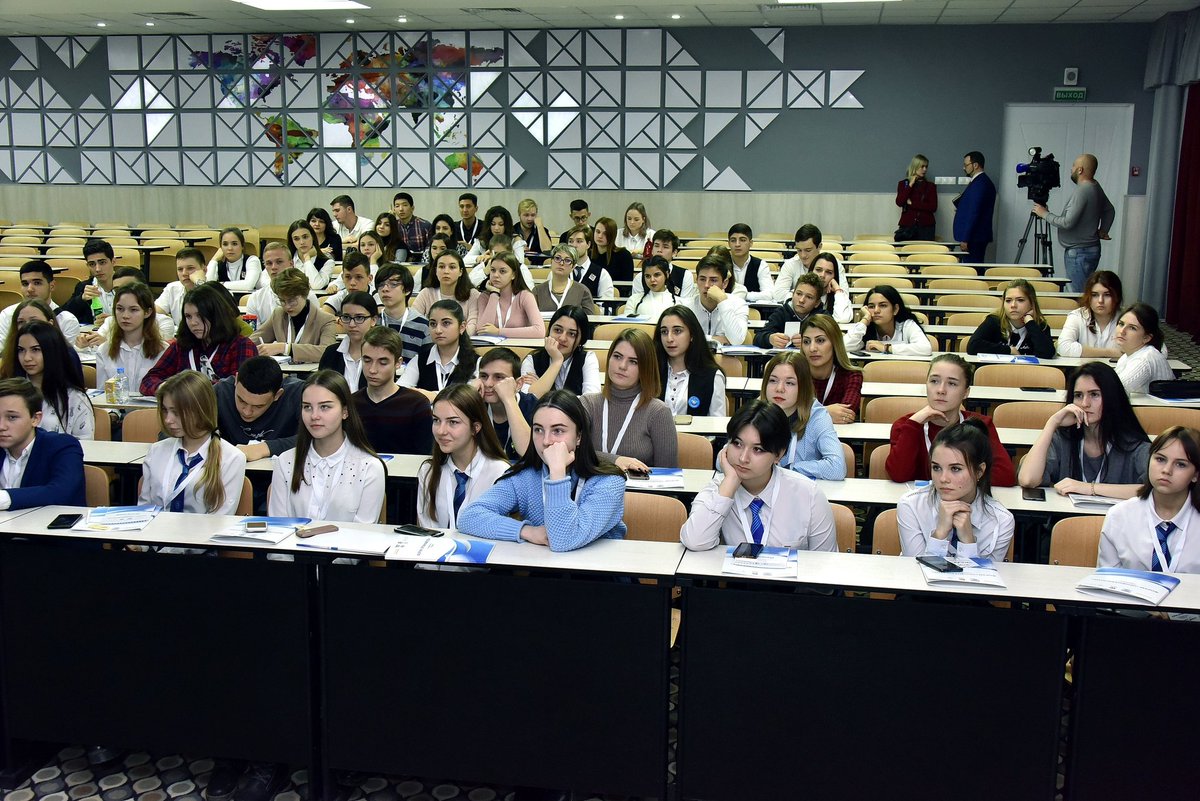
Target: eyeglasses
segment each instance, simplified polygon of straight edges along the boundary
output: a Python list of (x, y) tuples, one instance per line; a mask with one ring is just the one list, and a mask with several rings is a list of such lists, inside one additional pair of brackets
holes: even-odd
[(394, 290), (399, 289), (403, 287), (402, 283), (398, 281), (386, 281), (379, 285), (378, 285), (377, 289), (385, 289)]
[(356, 325), (361, 325), (372, 318), (365, 315), (348, 315), (342, 314), (339, 318), (344, 325), (348, 325), (352, 323)]
[(575, 261), (569, 257), (561, 255), (553, 257), (552, 261), (557, 264), (573, 265)]

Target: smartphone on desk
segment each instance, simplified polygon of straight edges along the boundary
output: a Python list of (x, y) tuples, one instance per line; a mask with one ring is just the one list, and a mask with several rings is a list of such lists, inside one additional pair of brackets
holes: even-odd
[(72, 514), (68, 513), (56, 516), (47, 526), (48, 529), (55, 530), (65, 530), (70, 529), (82, 519), (82, 514)]
[(937, 556), (918, 556), (916, 561), (938, 572), (962, 572), (962, 568), (952, 563), (943, 557)]
[(1028, 386), (1023, 386), (1018, 389), (1023, 391), (1034, 392), (1056, 392), (1053, 388), (1048, 387)]
[(428, 537), (442, 537), (445, 533), (440, 530), (432, 529), (413, 524), (407, 524), (398, 526), (393, 529), (395, 533), (411, 536)]
[(764, 549), (764, 545), (760, 543), (747, 542), (743, 542), (735, 548), (733, 556), (736, 558), (757, 559)]
[(1022, 488), (1022, 499), (1029, 501), (1046, 501), (1045, 489), (1041, 487), (1035, 488)]

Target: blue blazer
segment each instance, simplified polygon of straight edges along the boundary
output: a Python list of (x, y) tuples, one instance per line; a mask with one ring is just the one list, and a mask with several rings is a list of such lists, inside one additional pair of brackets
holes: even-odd
[[(33, 447), (19, 488), (7, 489), (11, 500), (10, 509), (19, 509), (50, 505), (86, 506), (82, 448), (79, 440), (70, 435), (52, 432), (37, 428), (35, 432)], [(0, 466), (8, 457), (7, 450), (0, 449)]]
[(956, 209), (953, 228), (954, 240), (961, 242), (993, 242), (993, 220), (995, 203), (997, 192), (995, 185), (985, 171), (973, 180), (955, 201)]

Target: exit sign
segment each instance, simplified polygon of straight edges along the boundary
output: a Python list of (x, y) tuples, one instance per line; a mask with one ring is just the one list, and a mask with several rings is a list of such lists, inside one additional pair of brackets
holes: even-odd
[(1055, 87), (1052, 99), (1056, 102), (1084, 102), (1086, 99), (1087, 89), (1082, 87)]

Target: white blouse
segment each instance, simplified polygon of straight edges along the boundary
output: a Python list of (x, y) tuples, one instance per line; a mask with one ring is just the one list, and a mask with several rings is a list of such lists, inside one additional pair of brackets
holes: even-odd
[[(299, 269), (308, 277), (310, 284), (310, 289), (315, 290), (324, 289), (332, 280), (335, 263), (332, 259), (327, 259), (318, 270), (316, 266), (316, 256), (305, 260), (300, 259), (297, 254), (294, 260), (294, 266)], [(271, 283), (268, 279), (267, 285), (268, 289)]]
[[(666, 382), (664, 388), (664, 400), (674, 415), (689, 415), (694, 413), (688, 406), (688, 380), (691, 374), (686, 369), (676, 374), (668, 365)], [(707, 416), (718, 417), (726, 417), (726, 385), (724, 373), (719, 370), (714, 374), (713, 391)]]
[[(68, 434), (80, 439), (94, 439), (95, 420), (93, 407), (90, 400), (84, 392), (76, 389), (68, 389), (67, 412), (68, 421), (65, 426), (49, 399), (43, 400), (42, 421), (38, 427), (48, 431)], [(131, 388), (137, 386), (130, 383)]]
[[(463, 257), (464, 265), (469, 268), (475, 267), (479, 262), (480, 258), (486, 250), (482, 245), (479, 239), (475, 239), (472, 247)], [(525, 256), (526, 244), (523, 239), (518, 236), (513, 239), (512, 252), (519, 264), (525, 265)], [(532, 282), (529, 286), (531, 290), (533, 287)], [(472, 282), (476, 284), (479, 282)]]
[(1057, 342), (1057, 355), (1064, 357), (1081, 357), (1085, 347), (1094, 348), (1116, 348), (1114, 338), (1117, 320), (1116, 314), (1104, 328), (1098, 328), (1094, 333), (1089, 330), (1090, 312), (1085, 313), (1084, 309), (1076, 309), (1067, 314)]
[[(582, 368), (582, 394), (588, 394), (601, 391), (601, 378), (598, 359), (594, 351), (583, 350), (584, 360)], [(563, 389), (571, 365), (573, 357), (565, 359), (555, 380), (554, 389)], [(532, 355), (528, 355), (522, 360), (521, 369), (521, 375), (537, 375), (534, 365)]]
[(683, 300), (682, 296), (672, 294), (669, 290), (665, 289), (661, 291), (640, 294), (635, 297), (631, 297), (625, 308), (625, 313), (657, 322), (662, 313), (672, 306), (682, 304)]
[[(909, 319), (897, 323), (892, 337), (879, 340), (892, 344), (892, 353), (897, 355), (928, 356), (932, 355), (932, 348), (923, 330), (915, 320)], [(851, 352), (864, 350), (866, 342), (867, 322), (858, 322), (851, 326), (845, 334), (844, 342), (846, 350)]]
[(1148, 393), (1150, 382), (1158, 380), (1173, 380), (1175, 376), (1165, 355), (1152, 345), (1148, 344), (1131, 354), (1122, 354), (1114, 369), (1128, 393)]
[(296, 449), (292, 449), (273, 457), (273, 471), (269, 505), (269, 515), (287, 517), (306, 517), (316, 520), (374, 523), (379, 519), (385, 495), (385, 468), (381, 459), (353, 446), (346, 437), (338, 451), (328, 457), (320, 457), (312, 447), (303, 466), (303, 480), (297, 493), (291, 493), (291, 482), (295, 468)]
[(167, 347), (166, 340), (162, 344), (162, 349), (153, 357), (145, 357), (142, 343), (132, 347), (123, 340), (119, 345), (119, 351), (115, 358), (108, 356), (109, 347), (106, 341), (96, 347), (96, 389), (103, 389), (107, 380), (116, 377), (118, 368), (124, 368), (128, 386), (131, 394), (136, 394), (146, 373), (155, 365)]
[[(183, 486), (184, 512), (199, 514), (233, 514), (238, 506), (245, 476), (246, 457), (237, 447), (227, 441), (220, 439), (220, 477), (225, 495), (224, 502), (217, 508), (206, 508), (201, 477), (207, 460), (211, 439), (206, 439), (197, 451), (203, 458), (190, 472)], [(183, 468), (176, 454), (182, 447), (180, 438), (168, 438), (152, 443), (143, 462), (142, 481), (138, 499), (139, 504), (154, 503), (169, 511), (172, 499), (176, 496), (175, 487)]]
[(630, 251), (635, 261), (640, 261), (647, 242), (652, 240), (655, 233), (655, 229), (646, 229), (643, 234), (635, 236), (628, 235), (625, 228), (621, 226), (618, 230), (615, 242), (615, 247), (623, 247)]
[(1007, 555), (1015, 527), (1013, 515), (991, 496), (978, 491), (971, 507), (971, 526), (976, 541), (972, 543), (958, 542), (956, 548), (951, 548), (951, 536), (944, 539), (933, 538), (932, 533), (936, 527), (939, 501), (936, 492), (928, 487), (908, 491), (897, 503), (897, 515), (903, 556), (933, 555), (940, 556), (954, 555), (967, 558), (978, 556), (1002, 562)]
[[(257, 287), (263, 271), (261, 261), (255, 255), (243, 255), (242, 259), (227, 263), (227, 273), (230, 279), (222, 283), (231, 293), (249, 293)], [(206, 281), (217, 281), (219, 277), (219, 260), (215, 258), (208, 263), (206, 270)]]
[[(454, 492), (457, 485), (454, 473), (456, 469), (450, 457), (445, 456), (439, 482), (436, 488), (436, 519), (428, 516), (428, 502), (429, 494), (428, 477), (431, 467), (428, 461), (422, 464), (418, 470), (417, 499), (417, 518), (420, 525), (431, 528), (456, 529), (456, 522), (453, 505)], [(465, 472), (469, 476), (462, 510), (484, 493), (509, 469), (510, 465), (507, 461), (489, 458), (478, 448), (475, 455)]]

